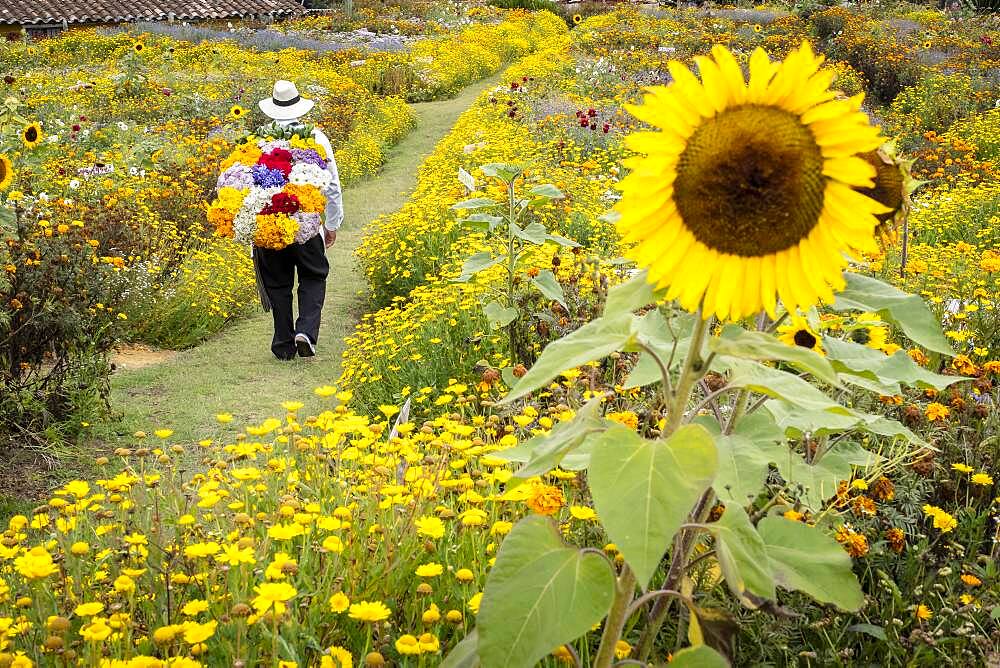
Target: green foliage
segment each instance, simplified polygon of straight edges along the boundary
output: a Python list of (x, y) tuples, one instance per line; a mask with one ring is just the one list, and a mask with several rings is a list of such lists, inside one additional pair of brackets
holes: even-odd
[(910, 150), (916, 146), (924, 133), (930, 131), (942, 133), (956, 121), (967, 117), (982, 107), (980, 90), (985, 88), (983, 81), (967, 74), (957, 73), (950, 74), (928, 73), (912, 85), (905, 88), (893, 100), (885, 119), (890, 134), (897, 137), (901, 150)]
[(631, 430), (620, 425), (614, 425), (594, 440), (588, 471), (588, 478), (596, 509), (609, 538), (614, 542), (635, 574), (639, 586), (644, 589), (657, 569), (675, 534), (686, 519), (689, 510), (715, 479), (717, 460), (716, 449), (711, 435), (700, 425), (689, 425), (681, 428), (668, 439), (653, 441), (643, 440)]
[(501, 545), (496, 562), (487, 579), (482, 606), (479, 613), (478, 654), (484, 668), (530, 666), (548, 654), (553, 647), (576, 638), (602, 619), (611, 605), (615, 589), (613, 572), (604, 556), (565, 546), (555, 527), (547, 518), (531, 516), (519, 521)]

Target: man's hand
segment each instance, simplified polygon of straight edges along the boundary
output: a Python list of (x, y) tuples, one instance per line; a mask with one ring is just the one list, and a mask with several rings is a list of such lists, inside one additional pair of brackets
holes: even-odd
[(324, 234), (324, 238), (325, 248), (328, 249), (334, 244), (337, 238), (337, 231), (324, 228), (323, 232)]

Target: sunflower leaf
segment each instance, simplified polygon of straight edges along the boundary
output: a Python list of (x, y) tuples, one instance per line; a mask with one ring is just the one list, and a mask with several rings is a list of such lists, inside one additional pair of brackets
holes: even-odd
[(535, 363), (511, 390), (501, 403), (508, 404), (549, 383), (561, 373), (591, 361), (602, 358), (624, 347), (632, 336), (632, 317), (629, 313), (609, 318), (597, 318), (571, 333), (549, 344)]
[(721, 336), (710, 340), (709, 348), (717, 354), (759, 361), (779, 361), (787, 363), (800, 371), (810, 373), (818, 379), (835, 387), (842, 386), (836, 372), (829, 361), (814, 351), (800, 346), (787, 345), (774, 337), (763, 332), (747, 331), (738, 326), (732, 325), (724, 328)]
[(559, 645), (575, 640), (603, 618), (610, 608), (615, 594), (615, 576), (609, 563), (603, 555), (566, 546), (552, 521), (539, 515), (530, 515), (517, 523), (500, 547), (495, 564), (488, 574), (478, 618), (478, 654), (484, 668), (508, 668), (534, 665)]
[(768, 559), (778, 585), (785, 589), (802, 591), (820, 602), (833, 604), (847, 612), (859, 610), (864, 598), (860, 585), (853, 572), (851, 558), (835, 540), (821, 529), (777, 516), (763, 518), (756, 529), (763, 540)]
[(909, 294), (874, 278), (848, 272), (844, 276), (846, 283), (846, 288), (838, 294), (832, 308), (836, 311), (858, 310), (875, 312), (900, 327), (911, 340), (929, 350), (951, 356), (955, 354), (943, 333), (939, 321), (933, 314), (920, 296)]
[(771, 574), (764, 543), (741, 505), (735, 503), (727, 506), (719, 521), (707, 524), (709, 530), (715, 538), (715, 550), (721, 570), (731, 591), (748, 608), (757, 608), (762, 600), (771, 601), (775, 599), (775, 583)]
[(940, 391), (955, 383), (969, 379), (962, 376), (947, 376), (934, 373), (920, 366), (905, 352), (897, 351), (890, 357), (881, 352), (859, 344), (830, 337), (824, 337), (823, 345), (834, 367), (845, 376), (857, 376), (876, 381), (896, 390), (893, 394), (899, 394), (898, 386), (900, 383), (925, 389), (931, 388)]
[(696, 647), (687, 647), (673, 654), (670, 664), (671, 668), (729, 668), (730, 664), (721, 654), (707, 645), (700, 645)]
[(669, 439), (652, 441), (643, 439), (629, 428), (614, 423), (595, 441), (587, 473), (596, 510), (606, 531), (636, 575), (639, 585), (644, 588), (656, 571), (675, 534), (688, 516), (698, 499), (711, 484), (716, 474), (717, 456), (712, 436), (701, 425), (687, 425), (677, 430)]

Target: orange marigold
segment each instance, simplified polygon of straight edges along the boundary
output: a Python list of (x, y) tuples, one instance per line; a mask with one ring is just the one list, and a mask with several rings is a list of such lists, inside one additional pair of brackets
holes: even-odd
[(531, 510), (542, 515), (554, 515), (565, 503), (565, 498), (561, 489), (557, 487), (540, 483), (536, 483), (532, 487), (529, 495), (526, 500), (526, 503)]

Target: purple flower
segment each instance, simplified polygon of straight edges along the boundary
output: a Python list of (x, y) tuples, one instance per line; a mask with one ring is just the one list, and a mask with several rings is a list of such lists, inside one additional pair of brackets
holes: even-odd
[(292, 218), (298, 223), (299, 228), (295, 236), (295, 241), (300, 244), (306, 242), (318, 233), (321, 225), (321, 217), (319, 213), (300, 213), (292, 214)]
[(283, 187), (287, 182), (284, 175), (280, 170), (274, 169), (270, 169), (263, 165), (257, 164), (252, 167), (251, 171), (254, 183), (258, 186), (263, 188), (274, 187)]
[(250, 168), (242, 164), (236, 163), (221, 173), (217, 182), (217, 188), (230, 187), (240, 190), (251, 188), (254, 184), (254, 179)]
[(292, 149), (291, 152), (293, 156), (293, 163), (313, 164), (325, 169), (327, 165), (326, 161), (313, 149)]

